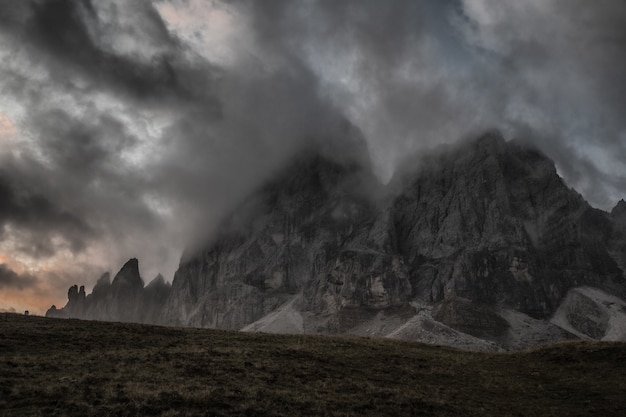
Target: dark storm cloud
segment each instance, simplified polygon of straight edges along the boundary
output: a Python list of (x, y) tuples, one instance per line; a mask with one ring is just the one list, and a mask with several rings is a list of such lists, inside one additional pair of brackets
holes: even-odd
[(466, 21), (460, 25), (470, 44), (482, 51), (481, 66), (495, 85), (488, 90), (488, 102), (493, 103), (495, 94), (499, 94), (502, 112), (493, 109), (493, 118), (505, 121), (516, 135), (524, 135), (534, 141), (554, 159), (570, 185), (582, 191), (591, 202), (607, 209), (626, 192), (624, 185), (626, 134), (626, 122), (622, 115), (626, 104), (626, 27), (623, 23), (626, 18), (626, 3), (614, 0), (604, 0), (595, 2), (555, 0), (523, 3), (511, 1), (488, 1), (463, 1)]
[[(7, 36), (20, 46), (13, 55), (25, 62), (3, 66), (4, 86), (26, 110), (28, 117), (22, 127), (33, 139), (18, 157), (5, 154), (3, 164), (11, 169), (11, 175), (35, 189), (46, 201), (55, 203), (85, 227), (79, 228), (51, 224), (35, 228), (12, 217), (5, 221), (27, 232), (4, 236), (23, 241), (45, 241), (46, 255), (65, 248), (46, 236), (60, 235), (73, 243), (72, 251), (79, 252), (85, 242), (108, 241), (112, 267), (131, 256), (139, 256), (151, 275), (160, 270), (170, 275), (188, 239), (204, 236), (231, 206), (288, 160), (295, 152), (320, 140), (329, 140), (346, 131), (344, 117), (319, 94), (317, 77), (303, 61), (272, 41), (259, 41), (253, 53), (240, 58), (235, 66), (220, 68), (199, 56), (168, 32), (151, 2), (117, 2), (124, 10), (116, 10), (88, 1), (51, 0), (30, 2), (10, 18), (20, 23), (9, 26)], [(153, 112), (157, 124), (164, 113), (166, 128), (153, 137), (138, 137), (133, 124), (150, 124), (145, 112)], [(122, 18), (133, 15), (133, 34), (118, 45), (110, 33), (126, 31)], [(145, 40), (136, 49), (127, 47), (139, 38)], [(35, 72), (43, 67), (43, 77)], [(142, 47), (153, 52), (144, 54)]]
[[(383, 176), (390, 174), (394, 163), (407, 152), (459, 135), (457, 127), (469, 125), (465, 103), (460, 101), (454, 85), (449, 85), (438, 65), (445, 58), (435, 53), (437, 38), (428, 32), (433, 26), (431, 20), (443, 19), (446, 2), (374, 1), (348, 1), (334, 2), (321, 0), (305, 2), (274, 1), (269, 3), (252, 2), (251, 10), (256, 34), (280, 56), (297, 57), (321, 79), (323, 94), (344, 113), (347, 118), (364, 132), (378, 168)], [(450, 114), (456, 115), (456, 120), (450, 120)]]
[(42, 150), (54, 165), (62, 167), (71, 167), (72, 174), (81, 175), (81, 181), (87, 181), (97, 178), (102, 175), (110, 175), (112, 170), (116, 169), (116, 159), (124, 149), (131, 147), (135, 144), (135, 139), (126, 130), (121, 122), (108, 115), (93, 115), (91, 120), (87, 123), (76, 120), (61, 109), (51, 109), (34, 115), (35, 126), (41, 135), (45, 135), (46, 139), (42, 144)]
[[(199, 67), (193, 66), (180, 54), (183, 50), (177, 39), (170, 34), (160, 16), (148, 1), (132, 1), (121, 11), (115, 3), (111, 3), (113, 16), (111, 21), (102, 21), (97, 10), (91, 0), (40, 0), (27, 3), (29, 7), (22, 5), (20, 13), (10, 11), (15, 5), (11, 2), (0, 4), (0, 16), (13, 16), (4, 19), (11, 23), (7, 28), (14, 40), (30, 50), (36, 61), (43, 61), (54, 81), (82, 91), (75, 91), (76, 94), (88, 94), (95, 88), (110, 90), (117, 94), (157, 105), (163, 100), (176, 101), (178, 105), (193, 104), (213, 107), (213, 111), (218, 111), (218, 104), (213, 100), (213, 96), (205, 94), (211, 87), (211, 69), (206, 63)], [(142, 40), (158, 52), (149, 57), (143, 57), (140, 53), (122, 54), (103, 40), (115, 32), (129, 32), (127, 37)], [(125, 28), (119, 22), (120, 15), (130, 13), (135, 22), (132, 28)], [(23, 20), (19, 26), (14, 23), (20, 16)], [(87, 86), (76, 86), (86, 82)]]
[[(626, 104), (626, 3), (614, 0), (596, 2), (556, 0), (519, 2), (511, 0), (474, 0), (435, 2), (388, 1), (347, 1), (335, 2), (319, 0), (306, 2), (273, 1), (268, 4), (255, 2), (251, 8), (257, 34), (284, 55), (299, 57), (322, 78), (331, 78), (327, 93), (357, 126), (364, 130), (374, 159), (378, 159), (383, 173), (394, 168), (407, 155), (440, 143), (478, 134), (485, 129), (500, 128), (510, 137), (520, 137), (535, 143), (555, 160), (569, 184), (582, 191), (593, 204), (607, 209), (624, 194), (626, 127), (623, 112)], [(341, 77), (349, 82), (336, 82)]]
[(26, 288), (30, 288), (35, 287), (38, 283), (36, 278), (28, 274), (24, 274), (22, 275), (18, 274), (6, 265), (7, 264), (0, 263), (0, 289), (15, 289), (22, 290)]
[(324, 41), (348, 41), (359, 47), (358, 52), (364, 55), (375, 56), (391, 66), (401, 64), (407, 50), (412, 49), (414, 42), (418, 42), (424, 25), (423, 14), (427, 7), (425, 3), (396, 0), (382, 2), (374, 0), (360, 0), (332, 1), (318, 0), (306, 2), (296, 2), (285, 0), (275, 0), (267, 2), (251, 2), (252, 17), (259, 40), (270, 45), (287, 45), (295, 39), (305, 43), (308, 37), (314, 37)]
[[(107, 237), (118, 244), (121, 252), (137, 245), (132, 236), (132, 229), (163, 229), (143, 198), (150, 173), (122, 161), (124, 154), (135, 150), (137, 142), (114, 110), (104, 109), (91, 98), (100, 93), (116, 97), (113, 101), (114, 107), (130, 107), (125, 116), (141, 116), (132, 114), (135, 105), (168, 109), (190, 107), (204, 120), (214, 117), (218, 108), (215, 98), (209, 91), (212, 80), (212, 68), (205, 62), (192, 63), (182, 56), (185, 50), (169, 32), (150, 2), (139, 1), (121, 5), (113, 2), (98, 8), (89, 1), (50, 0), (26, 2), (5, 2), (0, 5), (0, 17), (6, 37), (17, 44), (11, 55), (23, 59), (26, 54), (26, 64), (3, 65), (4, 86), (27, 111), (28, 118), (21, 131), (30, 134), (35, 140), (18, 155), (5, 155), (2, 162), (7, 171), (3, 181), (3, 225), (11, 225), (13, 233), (4, 233), (4, 238), (17, 240), (16, 248), (38, 256), (49, 256), (64, 248), (69, 241), (72, 252), (80, 252), (91, 241)], [(110, 39), (130, 31), (122, 41), (143, 41), (135, 51), (120, 51)], [(46, 71), (46, 77), (32, 77), (29, 63)], [(57, 101), (68, 96), (74, 100), (68, 105)], [(22, 182), (19, 186), (9, 185), (9, 177)], [(124, 26), (121, 18), (132, 19), (132, 24)], [(141, 53), (149, 45), (153, 51), (150, 55)], [(127, 253), (112, 261), (120, 262)], [(100, 18), (105, 12), (109, 14), (106, 19)]]
[[(370, 0), (169, 1), (20, 0), (0, 2), (0, 52), (6, 50), (0, 69), (1, 103), (15, 102), (24, 110), (13, 112), (23, 140), (10, 152), (0, 153), (0, 243), (13, 239), (17, 248), (46, 257), (65, 249), (79, 255), (95, 244), (114, 270), (129, 257), (138, 256), (151, 277), (159, 270), (170, 278), (179, 255), (189, 239), (210, 230), (230, 208), (305, 147), (330, 145), (345, 137), (365, 138), (377, 171), (385, 178), (409, 155), (441, 143), (455, 141), (493, 127), (535, 143), (558, 163), (560, 174), (594, 203), (607, 208), (626, 191), (626, 122), (621, 114), (626, 105), (626, 66), (625, 37), (626, 3), (618, 1), (551, 0), (522, 2), (511, 0), (384, 1)], [(157, 6), (172, 3), (179, 11), (195, 5), (221, 10), (241, 33), (222, 42), (229, 59), (214, 59), (167, 25)], [(226, 29), (215, 23), (203, 37)]]
[(17, 249), (38, 256), (49, 256), (53, 254), (56, 248), (52, 241), (53, 236), (62, 236), (73, 251), (79, 251), (84, 248), (86, 240), (92, 237), (92, 230), (84, 221), (70, 213), (61, 210), (45, 197), (30, 192), (29, 190), (9, 182), (8, 176), (0, 169), (0, 225), (3, 229), (9, 223), (27, 232)]

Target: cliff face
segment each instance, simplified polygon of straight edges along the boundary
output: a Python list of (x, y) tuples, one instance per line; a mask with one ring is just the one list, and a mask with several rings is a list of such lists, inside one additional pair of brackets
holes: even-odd
[(393, 204), (394, 218), (399, 251), (407, 262), (413, 290), (412, 296), (428, 302), (436, 302), (455, 297), (461, 297), (480, 303), (514, 309), (536, 318), (546, 319), (554, 312), (569, 289), (578, 286), (592, 286), (623, 293), (624, 285), (623, 273), (612, 256), (609, 242), (613, 228), (609, 215), (591, 207), (575, 192), (567, 187), (557, 174), (553, 163), (543, 155), (518, 143), (506, 143), (498, 135), (489, 135), (437, 158), (428, 165)]
[(366, 167), (310, 153), (302, 156), (247, 199), (223, 223), (219, 233), (201, 249), (185, 253), (170, 289), (161, 278), (144, 289), (135, 263), (127, 264), (110, 284), (108, 275), (101, 278), (90, 296), (74, 287), (67, 307), (53, 312), (88, 318), (253, 331), (301, 333), (346, 333), (407, 338), (479, 349), (519, 348), (572, 337), (626, 339), (626, 315), (619, 309), (626, 290), (626, 203), (620, 202), (610, 214), (590, 207), (582, 197), (563, 183), (550, 159), (520, 142), (505, 142), (498, 134), (487, 134), (479, 139), (427, 156), (410, 176), (395, 181), (389, 189), (401, 190), (392, 196), (372, 198), (372, 189), (382, 189)]
[(174, 278), (171, 295), (166, 304), (163, 317), (165, 324), (238, 329), (267, 315), (289, 300), (297, 298), (297, 309), (331, 317), (343, 308), (384, 308), (408, 301), (410, 290), (406, 270), (400, 257), (389, 252), (390, 242), (386, 227), (379, 225), (378, 211), (374, 204), (363, 196), (361, 187), (374, 180), (356, 166), (345, 166), (311, 154), (301, 159), (246, 202), (225, 224), (219, 235), (209, 247), (183, 261)]
[(612, 223), (612, 231), (609, 245), (612, 255), (623, 271), (626, 271), (626, 202), (622, 199), (613, 209), (610, 214), (610, 218)]

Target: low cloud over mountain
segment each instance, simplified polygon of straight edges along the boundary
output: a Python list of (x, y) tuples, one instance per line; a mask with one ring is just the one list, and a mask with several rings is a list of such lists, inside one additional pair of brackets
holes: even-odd
[(173, 277), (182, 250), (190, 241), (205, 240), (231, 208), (304, 149), (335, 141), (346, 134), (364, 138), (377, 176), (384, 182), (415, 156), (439, 144), (455, 142), (492, 128), (533, 143), (555, 160), (559, 173), (594, 205), (607, 210), (626, 194), (626, 142), (623, 110), (626, 84), (625, 4), (614, 0), (592, 2), (556, 0), (519, 2), (513, 0), (379, 1), (235, 1), (163, 0), (121, 1), (34, 0), (1, 2), (0, 13), (0, 254), (8, 265), (22, 265), (51, 291), (50, 298), (64, 297), (68, 276), (97, 277), (100, 270), (113, 270), (131, 255), (142, 259), (147, 277), (162, 272), (168, 281)]

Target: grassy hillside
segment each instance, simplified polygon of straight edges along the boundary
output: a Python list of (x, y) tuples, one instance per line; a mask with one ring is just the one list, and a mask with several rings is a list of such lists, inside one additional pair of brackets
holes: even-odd
[(356, 416), (368, 415), (517, 416), (557, 416), (622, 415), (626, 407), (626, 344), (574, 343), (556, 345), (529, 352), (506, 354), (474, 353), (392, 340), (337, 337), (282, 336), (40, 318), (0, 313), (0, 416), (178, 416), (239, 415), (295, 416), (301, 415)]

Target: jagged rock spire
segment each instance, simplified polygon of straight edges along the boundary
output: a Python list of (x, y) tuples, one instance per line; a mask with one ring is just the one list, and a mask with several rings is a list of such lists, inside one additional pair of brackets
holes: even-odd
[(139, 269), (138, 260), (135, 258), (131, 258), (126, 263), (116, 275), (112, 282), (112, 286), (115, 287), (122, 285), (129, 285), (136, 288), (142, 288), (144, 284), (140, 276)]

